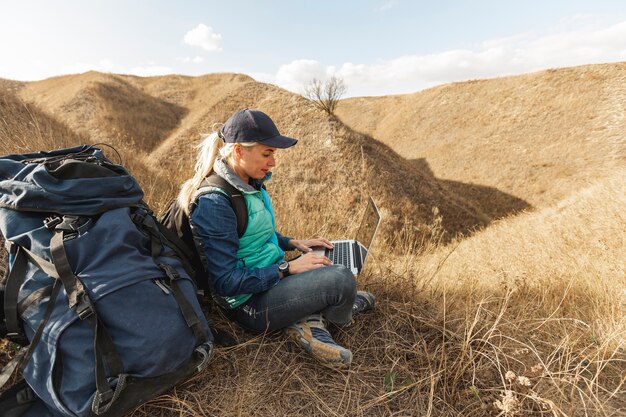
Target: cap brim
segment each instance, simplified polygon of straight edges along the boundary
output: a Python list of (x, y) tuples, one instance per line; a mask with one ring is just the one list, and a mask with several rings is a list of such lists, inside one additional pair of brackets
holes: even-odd
[(298, 141), (295, 139), (280, 135), (278, 135), (268, 139), (258, 142), (264, 145), (276, 148), (288, 148), (296, 144)]

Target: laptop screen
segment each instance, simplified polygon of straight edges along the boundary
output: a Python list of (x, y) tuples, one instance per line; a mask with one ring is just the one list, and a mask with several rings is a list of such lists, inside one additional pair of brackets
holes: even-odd
[(372, 198), (370, 196), (361, 224), (359, 228), (356, 236), (356, 240), (362, 244), (365, 248), (369, 249), (371, 243), (373, 239), (380, 220), (380, 215), (376, 206)]

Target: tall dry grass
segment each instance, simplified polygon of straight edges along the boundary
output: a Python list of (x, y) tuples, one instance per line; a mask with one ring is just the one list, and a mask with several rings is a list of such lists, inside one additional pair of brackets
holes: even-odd
[[(429, 223), (416, 227), (411, 219), (405, 219), (403, 231), (395, 236), (395, 241), (380, 240), (374, 245), (367, 270), (359, 278), (359, 286), (375, 293), (379, 302), (375, 311), (358, 318), (347, 330), (332, 329), (337, 341), (353, 350), (354, 360), (351, 370), (342, 372), (322, 367), (281, 334), (250, 335), (231, 324), (214, 308), (213, 318), (236, 335), (240, 343), (232, 348), (217, 348), (208, 368), (173, 391), (138, 408), (128, 416), (275, 416), (279, 415), (430, 416), (620, 416), (626, 408), (624, 384), (626, 376), (626, 278), (623, 261), (626, 257), (625, 172), (621, 171), (546, 208), (502, 220), (468, 237), (444, 244), (441, 213), (434, 209)], [(0, 94), (0, 154), (57, 148), (90, 141), (35, 107), (22, 103), (12, 94)], [(323, 226), (336, 221), (320, 208), (336, 203), (336, 194), (324, 193), (324, 183), (314, 183), (311, 188), (297, 191), (302, 207), (317, 208), (295, 216), (282, 212), (299, 210), (287, 197), (291, 189), (280, 181), (271, 189), (284, 230), (295, 237), (335, 232)], [(160, 211), (192, 163), (178, 155), (171, 165), (179, 167), (176, 175), (159, 175), (144, 163), (142, 154), (120, 145), (123, 161), (138, 178), (151, 205)], [(345, 139), (332, 136), (346, 131), (321, 125), (322, 136), (335, 145)], [(293, 124), (299, 138), (311, 138), (310, 125)], [(361, 199), (355, 199), (350, 213), (359, 215)], [(276, 174), (290, 175), (288, 164)], [(344, 231), (355, 228), (354, 221)], [(5, 355), (9, 347), (0, 347)], [(314, 151), (324, 152), (324, 145)]]
[(417, 257), (409, 253), (389, 258), (382, 262), (397, 279), (397, 285), (420, 298), (426, 295), (434, 301), (443, 340), (449, 339), (453, 353), (439, 370), (447, 374), (449, 386), (440, 388), (452, 395), (448, 399), (457, 404), (464, 403), (463, 392), (473, 398), (460, 415), (481, 415), (481, 398), (493, 414), (510, 415), (622, 415), (625, 405), (626, 349), (626, 223), (623, 209), (626, 204), (626, 170), (621, 170), (608, 179), (576, 193), (553, 207), (502, 221), (475, 235)]
[[(626, 287), (624, 266), (626, 218), (622, 213), (626, 198), (624, 191), (626, 170), (575, 194), (554, 207), (509, 218), (471, 237), (443, 246), (436, 240), (438, 223), (431, 224), (433, 240), (419, 242), (421, 252), (388, 253), (384, 245), (376, 246), (371, 263), (359, 283), (379, 297), (376, 311), (357, 320), (350, 329), (335, 331), (336, 339), (353, 350), (355, 357), (351, 370), (341, 373), (318, 365), (280, 334), (247, 335), (218, 316), (218, 322), (235, 333), (242, 343), (233, 349), (218, 349), (209, 370), (170, 393), (134, 411), (133, 416), (287, 415), (424, 416), (621, 416), (626, 406), (624, 385), (626, 374)], [(407, 235), (407, 248), (418, 238)], [(324, 219), (312, 212), (311, 221)]]
[[(360, 278), (360, 285), (378, 294), (378, 311), (357, 321), (351, 329), (336, 332), (338, 340), (353, 349), (356, 361), (349, 372), (341, 373), (321, 367), (279, 335), (249, 336), (220, 318), (243, 342), (233, 349), (218, 349), (212, 370), (198, 377), (170, 396), (153, 401), (132, 415), (342, 415), (521, 416), (542, 415), (565, 416), (618, 416), (624, 408), (625, 339), (626, 335), (624, 266), (626, 218), (621, 214), (626, 200), (624, 189), (626, 172), (617, 172), (613, 177), (575, 194), (555, 206), (499, 222), (474, 236), (445, 246), (440, 243), (441, 224), (434, 220), (430, 240), (424, 241), (422, 233), (405, 233), (405, 251), (391, 254), (385, 244), (376, 245), (368, 272)], [(307, 223), (328, 221), (322, 211), (308, 215)], [(295, 235), (299, 235), (296, 222), (290, 224)], [(310, 232), (308, 225), (302, 225), (302, 233)]]

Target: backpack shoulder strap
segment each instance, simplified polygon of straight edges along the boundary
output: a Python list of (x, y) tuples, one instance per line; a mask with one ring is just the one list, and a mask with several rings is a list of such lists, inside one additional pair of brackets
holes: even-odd
[[(224, 191), (230, 202), (237, 219), (237, 231), (240, 238), (243, 236), (247, 227), (248, 219), (248, 211), (243, 193), (223, 178), (214, 172), (201, 183), (200, 188), (207, 187), (214, 187)], [(201, 195), (219, 192), (217, 191), (208, 191), (199, 193), (196, 198)]]
[(29, 343), (19, 323), (18, 310), (18, 298), (20, 289), (25, 277), (27, 264), (26, 257), (24, 251), (15, 244), (7, 245), (10, 249), (10, 263), (7, 267), (2, 283), (3, 296), (2, 305), (3, 307), (2, 316), (4, 320), (3, 337), (7, 337), (11, 341), (25, 347)]

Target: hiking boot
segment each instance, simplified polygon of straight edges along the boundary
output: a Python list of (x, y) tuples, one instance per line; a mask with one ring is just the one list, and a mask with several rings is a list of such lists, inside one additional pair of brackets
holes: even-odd
[(297, 342), (299, 343), (301, 347), (319, 361), (337, 367), (347, 367), (351, 364), (352, 355), (351, 351), (341, 346), (335, 342), (326, 327), (325, 322), (321, 315), (312, 315), (286, 328), (286, 333)]
[(370, 310), (374, 308), (375, 302), (375, 298), (373, 294), (369, 292), (365, 291), (357, 291), (355, 300), (352, 311), (352, 316), (354, 317), (360, 314)]

